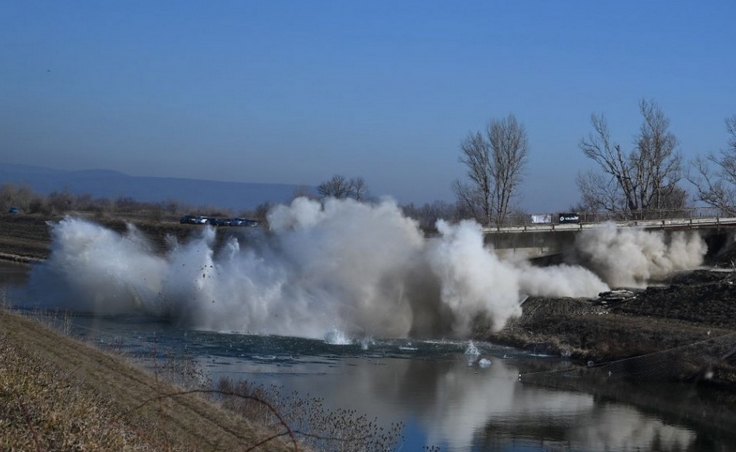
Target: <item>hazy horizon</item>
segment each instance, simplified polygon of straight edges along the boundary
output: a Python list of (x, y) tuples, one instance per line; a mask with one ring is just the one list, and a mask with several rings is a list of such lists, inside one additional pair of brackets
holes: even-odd
[(67, 190), (76, 195), (88, 194), (95, 198), (116, 199), (122, 197), (129, 197), (141, 202), (161, 202), (176, 201), (195, 210), (205, 208), (217, 208), (230, 209), (236, 212), (252, 210), (265, 203), (285, 203), (290, 201), (297, 190), (303, 191), (306, 187), (290, 184), (276, 184), (212, 181), (181, 178), (164, 178), (141, 176), (132, 176), (113, 170), (86, 170), (76, 171), (56, 170), (42, 167), (23, 165), (9, 165), (0, 163), (0, 185), (8, 182), (17, 185), (28, 185), (38, 194), (47, 195), (55, 191), (59, 192)]
[(438, 2), (393, 2), (296, 4), (288, 2), (73, 3), (42, 1), (10, 2), (0, 20), (0, 163), (33, 165), (62, 170), (107, 169), (129, 175), (239, 182), (317, 185), (336, 174), (365, 178), (373, 196), (389, 195), (404, 204), (454, 200), (450, 184), (465, 173), (457, 149), (468, 133), (482, 130), (488, 121), (513, 113), (527, 128), (530, 152), (518, 204), (529, 213), (565, 210), (579, 200), (574, 180), (580, 171), (593, 167), (578, 148), (578, 141), (591, 132), (590, 113), (605, 113), (614, 139), (629, 151), (641, 123), (637, 101), (654, 98), (670, 121), (684, 160), (726, 148), (728, 137), (723, 119), (736, 114), (735, 58), (728, 43), (736, 41), (736, 4), (724, 0), (698, 4), (687, 2), (469, 2), (458, 5)]

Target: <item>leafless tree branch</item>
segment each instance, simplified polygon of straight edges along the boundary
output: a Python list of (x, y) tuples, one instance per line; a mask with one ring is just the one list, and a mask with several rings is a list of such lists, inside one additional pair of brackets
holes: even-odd
[(516, 193), (521, 182), (523, 169), (527, 161), (528, 151), (528, 140), (524, 125), (519, 123), (512, 114), (505, 118), (491, 121), (487, 131), (492, 151), (493, 163), (490, 168), (492, 179), (494, 183), (493, 189), (495, 212), (495, 218), (498, 225), (503, 223), (509, 210), (509, 204), (512, 198)]
[(677, 185), (681, 177), (681, 156), (676, 150), (678, 142), (674, 134), (669, 131), (669, 121), (655, 101), (640, 100), (639, 109), (643, 119), (639, 132), (635, 139), (635, 148), (627, 155), (622, 151), (621, 146), (611, 139), (607, 122), (604, 116), (591, 114), (591, 123), (594, 131), (580, 141), (579, 146), (585, 156), (596, 162), (604, 173), (611, 176), (610, 180), (588, 176), (578, 176), (578, 187), (583, 199), (583, 205), (596, 206), (607, 210), (622, 208), (630, 213), (642, 215), (649, 211), (665, 208), (683, 208), (687, 201), (687, 197)]
[(487, 126), (485, 136), (479, 132), (471, 133), (461, 142), (459, 161), (466, 166), (468, 183), (456, 181), (452, 185), (459, 204), (474, 216), (480, 222), (488, 225), (495, 221), (499, 225), (504, 221), (510, 209), (510, 201), (517, 195), (528, 153), (528, 141), (525, 127), (511, 113), (508, 117), (497, 120), (491, 120)]
[(279, 422), (287, 431), (273, 435), (253, 445), (247, 450), (251, 450), (265, 443), (281, 436), (289, 435), (295, 451), (299, 450), (297, 442), (294, 435), (294, 432), (286, 421), (275, 407), (266, 401), (258, 397), (251, 395), (246, 395), (231, 391), (222, 391), (210, 389), (195, 389), (159, 395), (147, 400), (130, 410), (131, 413), (138, 410), (151, 403), (165, 399), (193, 394), (212, 394), (224, 396), (230, 396), (253, 401), (263, 405), (276, 416)]
[(330, 197), (339, 199), (352, 198), (359, 201), (365, 201), (369, 200), (369, 192), (368, 187), (364, 179), (360, 177), (349, 179), (342, 175), (334, 175), (331, 179), (320, 184), (317, 188), (318, 193), (321, 198), (326, 198)]
[(698, 199), (726, 214), (736, 214), (736, 115), (726, 119), (726, 129), (730, 136), (728, 143), (728, 147), (717, 155), (710, 153), (704, 158), (698, 156), (693, 162), (686, 178), (696, 187)]

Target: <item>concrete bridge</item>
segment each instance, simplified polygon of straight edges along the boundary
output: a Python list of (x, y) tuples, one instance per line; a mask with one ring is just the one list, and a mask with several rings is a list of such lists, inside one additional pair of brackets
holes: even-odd
[(685, 218), (664, 218), (660, 219), (588, 222), (556, 224), (552, 223), (499, 227), (487, 227), (483, 229), (485, 237), (485, 243), (492, 244), (497, 253), (501, 255), (512, 253), (525, 253), (530, 259), (545, 258), (558, 255), (567, 248), (573, 246), (577, 234), (584, 230), (599, 227), (605, 223), (611, 223), (620, 228), (640, 228), (648, 230), (661, 230), (666, 234), (676, 231), (700, 230), (709, 248), (709, 254), (715, 253), (727, 243), (730, 237), (736, 230), (736, 217), (722, 217), (716, 216), (706, 217), (692, 216)]

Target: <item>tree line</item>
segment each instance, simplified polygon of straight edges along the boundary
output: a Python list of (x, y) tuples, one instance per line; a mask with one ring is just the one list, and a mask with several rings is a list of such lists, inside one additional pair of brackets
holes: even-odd
[[(670, 129), (670, 122), (658, 104), (653, 100), (641, 99), (638, 104), (642, 120), (632, 148), (627, 150), (612, 137), (605, 116), (593, 113), (590, 118), (592, 129), (588, 136), (581, 139), (578, 146), (585, 156), (597, 164), (597, 169), (579, 173), (576, 180), (581, 201), (569, 209), (585, 213), (605, 212), (616, 218), (645, 218), (665, 210), (674, 216), (691, 206), (691, 202), (701, 202), (726, 214), (736, 214), (736, 115), (725, 120), (727, 132), (730, 136), (728, 147), (717, 154), (710, 153), (685, 164), (678, 149), (678, 139)], [(504, 225), (514, 209), (513, 201), (518, 195), (529, 153), (526, 129), (511, 113), (506, 118), (490, 120), (484, 132), (471, 133), (461, 142), (459, 160), (466, 168), (466, 180), (453, 182), (453, 189), (461, 212), (485, 225)], [(693, 197), (680, 185), (684, 178), (696, 189)]]
[(7, 182), (0, 186), (0, 212), (6, 213), (12, 206), (27, 214), (38, 214), (48, 216), (60, 216), (74, 212), (84, 213), (101, 218), (122, 215), (129, 217), (135, 217), (155, 221), (178, 219), (182, 215), (194, 213), (215, 217), (230, 217), (237, 216), (263, 220), (271, 207), (271, 203), (264, 203), (253, 209), (242, 209), (235, 216), (233, 210), (215, 206), (194, 206), (188, 203), (172, 199), (159, 202), (148, 202), (140, 201), (128, 196), (121, 196), (113, 199), (105, 197), (94, 197), (90, 194), (74, 194), (68, 189), (52, 192), (45, 195), (35, 192), (30, 185), (22, 183), (18, 184)]
[[(580, 172), (575, 180), (581, 200), (568, 208), (582, 214), (605, 213), (607, 218), (626, 219), (682, 215), (696, 201), (729, 215), (736, 214), (736, 115), (725, 120), (726, 129), (730, 137), (727, 148), (716, 154), (712, 152), (685, 163), (678, 149), (679, 141), (670, 128), (670, 121), (655, 100), (641, 99), (638, 105), (642, 123), (634, 137), (632, 148), (627, 150), (612, 137), (605, 115), (593, 113), (589, 119), (593, 130), (579, 141), (578, 148), (589, 159), (596, 163), (597, 169)], [(420, 206), (412, 204), (402, 206), (405, 214), (419, 221), (424, 228), (431, 229), (438, 218), (454, 220), (472, 218), (486, 226), (498, 226), (528, 222), (528, 215), (516, 204), (530, 152), (526, 127), (512, 113), (505, 117), (490, 120), (484, 130), (469, 133), (460, 143), (458, 160), (466, 169), (464, 179), (453, 181), (452, 188), (456, 200), (454, 204), (438, 201)], [(318, 186), (319, 197), (354, 198), (360, 200), (370, 200), (365, 182), (362, 178), (352, 179), (337, 175)], [(689, 182), (696, 192), (692, 195), (681, 185), (683, 181)], [(359, 181), (360, 191), (354, 191), (355, 182)]]
[[(727, 147), (718, 153), (711, 152), (684, 164), (679, 148), (678, 139), (670, 129), (670, 122), (655, 100), (642, 99), (638, 102), (641, 124), (630, 149), (626, 149), (612, 137), (605, 115), (593, 113), (589, 119), (593, 130), (579, 141), (578, 148), (589, 159), (596, 163), (596, 170), (581, 171), (575, 180), (581, 199), (569, 209), (581, 213), (607, 213), (609, 218), (647, 218), (651, 213), (667, 210), (675, 217), (694, 202), (700, 202), (728, 215), (736, 215), (736, 115), (726, 119), (725, 123), (729, 138)], [(516, 204), (530, 152), (526, 127), (512, 113), (505, 117), (490, 120), (484, 131), (470, 132), (460, 143), (458, 160), (465, 168), (465, 179), (453, 181), (454, 203), (436, 201), (419, 206), (411, 204), (401, 206), (406, 215), (416, 220), (425, 229), (432, 229), (437, 219), (457, 220), (471, 218), (486, 226), (512, 224), (528, 221), (528, 215)], [(74, 195), (67, 190), (56, 191), (44, 196), (36, 193), (27, 185), (6, 183), (0, 187), (0, 208), (4, 213), (11, 205), (29, 213), (60, 215), (73, 210), (92, 212), (96, 214), (146, 212), (155, 219), (196, 211), (213, 216), (231, 216), (231, 211), (214, 207), (193, 207), (179, 201), (170, 200), (158, 203), (139, 202), (127, 196), (115, 199), (95, 198), (88, 194)], [(315, 199), (336, 198), (340, 199), (351, 198), (361, 202), (374, 202), (365, 179), (337, 174), (312, 189), (306, 186), (296, 190), (293, 197), (305, 196)], [(264, 203), (252, 211), (243, 211), (239, 215), (264, 220), (271, 204)], [(692, 196), (680, 183), (688, 181), (695, 188)]]

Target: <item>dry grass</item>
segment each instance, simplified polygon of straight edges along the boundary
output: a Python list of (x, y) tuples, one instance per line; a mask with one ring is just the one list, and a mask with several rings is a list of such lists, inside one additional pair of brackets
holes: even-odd
[(352, 410), (337, 409), (333, 410), (325, 407), (323, 399), (305, 396), (298, 393), (284, 394), (283, 387), (254, 385), (246, 381), (233, 381), (229, 379), (221, 379), (217, 386), (217, 393), (223, 406), (247, 418), (255, 418), (269, 420), (276, 427), (282, 423), (288, 424), (294, 436), (299, 438), (304, 445), (325, 452), (382, 452), (399, 450), (403, 441), (403, 423), (394, 423), (385, 427), (380, 424), (378, 418), (371, 419)]
[[(18, 451), (75, 450), (112, 450), (215, 451), (246, 450), (266, 437), (273, 436), (273, 432), (247, 421), (214, 405), (195, 394), (182, 394), (182, 389), (158, 381), (150, 375), (92, 347), (65, 337), (39, 323), (0, 309), (0, 450)], [(256, 450), (293, 451), (293, 445), (280, 438), (265, 444)]]
[(144, 360), (147, 371), (137, 367), (145, 364), (133, 357), (118, 354), (113, 348), (105, 351), (68, 338), (71, 329), (69, 314), (33, 312), (33, 320), (0, 309), (0, 450), (109, 450), (176, 451), (225, 450), (310, 450), (350, 452), (398, 451), (403, 441), (403, 424), (384, 425), (352, 410), (327, 409), (322, 399), (301, 395), (296, 392), (284, 394), (281, 387), (253, 385), (245, 381), (220, 380), (216, 388), (191, 357), (156, 354), (154, 367)]
[(99, 396), (80, 391), (69, 376), (56, 366), (50, 366), (41, 358), (9, 338), (5, 333), (0, 338), (0, 355), (2, 359), (0, 366), (0, 444), (1, 450), (22, 450), (33, 451), (62, 450), (136, 451), (157, 450), (161, 448), (138, 435), (115, 411), (108, 402)]

